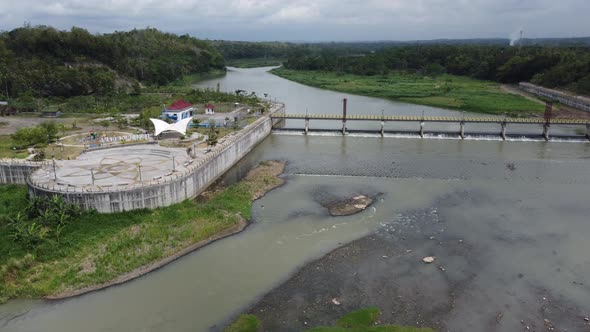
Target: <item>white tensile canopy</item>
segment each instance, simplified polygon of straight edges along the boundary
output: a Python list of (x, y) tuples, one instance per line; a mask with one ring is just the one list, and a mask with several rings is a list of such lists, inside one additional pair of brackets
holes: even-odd
[(171, 124), (168, 123), (159, 119), (150, 118), (150, 119), (154, 125), (155, 129), (155, 137), (166, 131), (175, 131), (182, 134), (182, 135), (186, 135), (186, 131), (189, 123), (192, 119), (192, 117), (187, 118), (175, 123)]

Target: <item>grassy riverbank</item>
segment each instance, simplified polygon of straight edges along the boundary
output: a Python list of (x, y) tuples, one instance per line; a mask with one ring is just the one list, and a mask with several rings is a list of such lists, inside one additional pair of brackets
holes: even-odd
[(188, 86), (202, 81), (215, 78), (222, 77), (226, 75), (226, 70), (213, 69), (204, 73), (200, 73), (188, 75), (183, 76), (182, 78), (169, 84), (169, 86), (182, 87)]
[(25, 186), (0, 186), (0, 281), (0, 302), (12, 298), (36, 298), (68, 293), (91, 286), (109, 282), (138, 268), (167, 258), (192, 245), (211, 238), (218, 234), (238, 225), (251, 217), (251, 203), (268, 191), (282, 184), (283, 180), (278, 177), (283, 171), (284, 164), (272, 161), (262, 163), (238, 183), (222, 190), (207, 193), (196, 200), (188, 200), (172, 206), (151, 210), (141, 210), (112, 214), (87, 213), (66, 226), (59, 238), (59, 243), (53, 240), (44, 242), (32, 250), (14, 241), (8, 225), (8, 218), (28, 205)]
[(303, 84), (320, 88), (411, 103), (478, 113), (499, 114), (507, 114), (511, 116), (528, 116), (541, 114), (544, 109), (543, 105), (528, 100), (521, 96), (502, 91), (499, 84), (493, 82), (477, 80), (461, 76), (445, 75), (434, 77), (421, 76), (416, 74), (400, 73), (393, 73), (386, 76), (364, 76), (331, 72), (289, 70), (282, 68), (278, 68), (271, 71), (275, 75)]
[(248, 58), (246, 59), (231, 59), (226, 61), (226, 65), (228, 66), (240, 68), (254, 68), (259, 67), (280, 66), (286, 59), (274, 58)]

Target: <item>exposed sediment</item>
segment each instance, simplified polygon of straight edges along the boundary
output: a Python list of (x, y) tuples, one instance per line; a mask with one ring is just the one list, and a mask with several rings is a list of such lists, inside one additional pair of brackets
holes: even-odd
[(360, 212), (364, 210), (368, 207), (373, 203), (373, 199), (365, 195), (358, 195), (351, 198), (340, 200), (332, 201), (327, 203), (321, 204), (329, 210), (330, 215), (335, 216), (345, 216), (355, 214)]
[[(524, 297), (511, 305), (486, 300), (484, 287), (490, 275), (485, 260), (487, 250), (478, 243), (473, 243), (444, 230), (444, 222), (430, 218), (432, 211), (415, 212), (419, 216), (406, 226), (398, 224), (386, 224), (374, 233), (345, 245), (304, 266), (285, 282), (269, 292), (246, 312), (259, 317), (263, 331), (302, 331), (314, 326), (331, 326), (345, 313), (374, 305), (381, 310), (380, 325), (390, 324), (428, 327), (440, 331), (452, 330), (461, 331), (498, 331), (531, 330), (553, 330), (584, 331), (589, 327), (583, 308), (576, 307), (570, 300), (552, 294), (551, 290), (537, 285), (534, 278), (522, 274), (502, 275), (507, 280), (506, 289), (497, 289), (510, 299), (511, 282), (525, 285), (519, 294)], [(437, 257), (429, 263), (424, 262), (425, 257)], [(475, 305), (477, 317), (471, 316)]]

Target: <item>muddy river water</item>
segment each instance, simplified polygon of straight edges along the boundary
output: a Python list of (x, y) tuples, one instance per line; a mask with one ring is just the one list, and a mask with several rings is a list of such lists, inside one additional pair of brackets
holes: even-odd
[[(542, 319), (538, 304), (550, 298), (568, 309), (567, 320), (555, 322), (575, 332), (590, 310), (590, 143), (477, 140), (318, 136), (272, 134), (249, 154), (228, 176), (228, 180), (264, 159), (286, 160), (285, 184), (253, 204), (253, 224), (240, 234), (219, 241), (132, 282), (63, 301), (17, 300), (0, 306), (0, 331), (201, 331), (218, 330), (235, 315), (242, 312), (304, 265), (345, 244), (375, 232), (400, 232), (429, 241), (436, 238), (460, 239), (471, 246), (470, 255), (450, 255), (431, 247), (423, 253), (437, 256), (449, 276), (440, 283), (463, 279), (465, 273), (471, 276), (455, 299), (454, 308), (445, 320), (446, 327), (454, 332), (479, 330), (501, 310), (504, 324), (494, 330), (520, 331), (523, 319)], [(203, 82), (201, 86), (214, 87), (219, 81), (222, 89), (232, 91), (239, 88), (286, 102), (288, 112), (303, 109), (320, 113), (339, 112), (342, 94), (302, 86), (268, 74), (262, 69), (230, 71), (225, 78)], [(354, 195), (359, 193), (377, 196), (376, 204), (360, 214), (342, 217), (330, 217), (319, 201)], [(419, 112), (447, 115), (451, 111), (397, 103), (366, 97), (348, 96), (350, 107), (378, 115), (383, 108), (409, 114)], [(416, 272), (416, 278), (439, 271), (435, 269)], [(430, 227), (421, 227), (425, 217)], [(426, 269), (432, 266), (418, 265), (416, 269)]]

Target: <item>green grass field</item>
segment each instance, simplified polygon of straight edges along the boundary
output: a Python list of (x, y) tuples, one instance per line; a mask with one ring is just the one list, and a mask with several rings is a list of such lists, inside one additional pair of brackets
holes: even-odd
[(25, 158), (29, 155), (27, 149), (12, 149), (16, 144), (10, 136), (11, 135), (0, 135), (0, 158), (18, 158), (20, 159)]
[(248, 174), (245, 179), (234, 185), (206, 196), (204, 200), (188, 200), (172, 206), (150, 210), (140, 210), (111, 214), (87, 213), (77, 220), (67, 225), (60, 238), (59, 243), (53, 240), (44, 242), (34, 250), (28, 250), (12, 239), (7, 217), (21, 211), (27, 204), (27, 190), (25, 186), (0, 186), (0, 303), (10, 298), (35, 298), (82, 288), (106, 282), (142, 266), (169, 256), (192, 244), (208, 238), (238, 223), (242, 219), (249, 219), (253, 198), (281, 184), (282, 180), (277, 176), (282, 172), (283, 164), (276, 162), (264, 162)]
[(296, 82), (320, 88), (361, 95), (384, 98), (399, 101), (476, 113), (482, 113), (515, 116), (528, 116), (542, 114), (544, 106), (517, 95), (507, 93), (502, 91), (499, 84), (493, 82), (477, 80), (461, 76), (445, 75), (434, 77), (429, 77), (404, 73), (395, 73), (385, 76), (363, 76), (330, 72), (298, 71), (280, 68), (270, 71), (277, 75)]
[(259, 67), (280, 66), (286, 59), (272, 58), (252, 58), (250, 59), (231, 59), (226, 61), (226, 65), (228, 66), (240, 68), (252, 68)]

